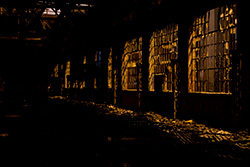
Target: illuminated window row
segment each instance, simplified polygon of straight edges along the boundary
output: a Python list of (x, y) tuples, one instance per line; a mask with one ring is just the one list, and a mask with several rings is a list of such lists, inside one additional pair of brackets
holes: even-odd
[[(64, 81), (64, 85), (61, 87), (66, 87), (64, 88), (69, 89), (71, 88), (70, 75), (71, 71), (70, 73), (71, 70), (69, 69), (71, 68), (70, 65), (70, 61), (67, 61), (66, 64), (65, 72)], [(86, 87), (86, 83), (85, 80), (80, 81), (78, 80), (74, 80), (76, 81), (72, 81), (72, 88), (81, 89), (85, 88)], [(83, 64), (86, 64), (86, 56), (84, 56), (83, 60)], [(61, 70), (63, 70), (63, 65), (61, 65)], [(57, 66), (54, 68), (58, 68), (58, 63)]]
[[(172, 66), (172, 60), (177, 59), (178, 57), (178, 24), (171, 24), (166, 27), (160, 30), (155, 31), (152, 36), (150, 40), (149, 59), (149, 90), (154, 92), (155, 86), (155, 79), (157, 75), (164, 75), (164, 81), (160, 84), (162, 84), (162, 90), (165, 92), (171, 92), (173, 83), (172, 78), (173, 73)], [(122, 57), (122, 90), (137, 90), (137, 82), (139, 82), (139, 87), (141, 91), (141, 79), (142, 75), (141, 71), (142, 55), (142, 38), (141, 38), (131, 40), (126, 42), (124, 49), (124, 53)]]
[[(71, 87), (75, 89), (82, 89), (86, 88), (86, 78), (81, 80), (75, 80), (75, 81), (71, 79), (70, 78), (71, 67), (70, 66), (71, 62), (69, 61), (67, 61), (66, 64), (64, 81), (65, 87), (66, 89), (70, 89)], [(101, 67), (102, 64), (101, 51), (99, 51), (99, 50), (95, 52), (94, 57), (95, 66), (97, 67)], [(96, 75), (93, 80), (93, 87), (96, 89), (100, 87), (101, 80), (100, 78), (96, 78)], [(87, 57), (88, 56), (84, 55), (81, 61), (83, 65), (86, 65), (87, 63)], [(86, 73), (86, 66), (84, 66), (84, 70), (83, 68), (84, 73)], [(112, 69), (112, 66), (111, 67)]]
[[(237, 17), (236, 13), (237, 7), (236, 5), (229, 5), (210, 10), (202, 15), (195, 18), (190, 30), (188, 45), (188, 92), (209, 92), (230, 93), (231, 81), (230, 71), (232, 62), (231, 59), (235, 50), (237, 50)], [(178, 24), (170, 24), (163, 28), (155, 31), (154, 31), (149, 42), (149, 55), (148, 59), (149, 63), (148, 72), (148, 87), (149, 91), (155, 91), (156, 87), (160, 85), (163, 92), (173, 92), (174, 77), (176, 75), (176, 69), (173, 69), (175, 61), (178, 59), (178, 42), (179, 38), (178, 33)], [(122, 55), (121, 78), (121, 82), (122, 90), (130, 90), (134, 91), (142, 89), (142, 74), (141, 70), (142, 60), (142, 36), (128, 41), (124, 44), (124, 51)], [(113, 65), (112, 64), (112, 49), (111, 47), (108, 58), (107, 77), (108, 88), (112, 88)], [(65, 74), (65, 88), (71, 87), (67, 78), (70, 74), (70, 62), (68, 61), (66, 65)], [(97, 51), (94, 56), (94, 59), (97, 67), (101, 67), (101, 51)], [(94, 77), (94, 88), (98, 88), (99, 78)], [(79, 87), (85, 87), (85, 81), (78, 84), (73, 83), (73, 87), (78, 87), (75, 85), (83, 85)], [(83, 64), (86, 64), (86, 55), (83, 60)], [(162, 77), (162, 81), (158, 79)]]

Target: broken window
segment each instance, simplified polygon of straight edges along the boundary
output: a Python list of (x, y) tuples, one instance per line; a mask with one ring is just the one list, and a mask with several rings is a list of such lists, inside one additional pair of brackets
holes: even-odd
[(237, 48), (237, 24), (236, 9), (236, 5), (226, 5), (228, 6), (219, 7), (211, 10), (207, 12), (203, 15), (198, 17), (194, 20), (190, 34), (189, 42), (188, 55), (188, 84), (189, 92), (211, 92), (230, 93), (230, 83), (231, 79), (229, 75), (231, 59), (231, 51), (236, 50)]
[[(142, 63), (142, 37), (140, 37), (127, 41), (125, 44), (124, 48), (124, 52), (122, 56), (122, 66), (121, 70), (122, 74), (122, 90), (136, 90), (139, 88), (141, 91), (142, 82), (141, 84), (141, 79), (142, 75), (141, 72), (141, 68), (140, 64)], [(139, 85), (137, 85), (138, 83), (136, 82), (139, 82)]]
[(108, 88), (110, 88), (111, 90), (112, 86), (112, 48), (110, 48), (110, 51), (108, 59)]
[(156, 83), (158, 76), (162, 76), (163, 81), (160, 81), (162, 86), (162, 91), (167, 92), (172, 92), (172, 85), (173, 83), (172, 78), (173, 72), (171, 64), (172, 65), (171, 61), (178, 58), (178, 25), (176, 24), (171, 24), (166, 27), (160, 30), (156, 30), (153, 34), (150, 40), (149, 55), (149, 76), (148, 80), (149, 84), (149, 91), (155, 91), (155, 87), (159, 84)]

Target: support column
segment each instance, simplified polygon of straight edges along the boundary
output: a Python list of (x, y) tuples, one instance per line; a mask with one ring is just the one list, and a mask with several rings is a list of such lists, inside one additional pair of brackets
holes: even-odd
[(114, 57), (113, 64), (114, 62), (113, 66), (114, 82), (114, 105), (119, 106), (121, 105), (121, 93), (122, 89), (121, 84), (121, 58), (123, 51), (123, 46), (122, 41), (115, 41), (113, 47), (113, 59)]
[[(250, 94), (250, 86), (249, 88), (250, 80), (250, 68), (248, 58), (250, 53), (248, 48), (249, 42), (248, 35), (247, 35), (249, 31), (248, 28), (248, 8), (247, 1), (239, 1), (237, 4), (237, 56), (237, 61), (235, 65), (234, 66), (236, 71), (235, 75), (237, 76), (237, 72), (240, 72), (238, 77), (236, 78), (241, 78), (240, 83), (242, 85), (235, 85), (235, 88), (238, 87), (240, 88), (240, 94), (236, 92), (235, 96), (236, 95), (241, 96), (239, 97), (235, 97), (234, 99), (240, 98), (241, 104), (239, 105), (238, 103), (239, 109), (233, 108), (235, 109), (234, 113), (232, 114), (236, 114), (235, 112), (237, 112), (237, 116), (237, 120), (233, 121), (235, 122), (235, 127), (237, 128), (241, 127), (242, 128), (250, 128), (250, 124), (249, 120), (250, 116), (250, 106), (248, 105), (250, 102), (249, 96)], [(237, 84), (238, 81), (234, 83)], [(235, 103), (237, 103), (236, 100)]]
[(148, 95), (148, 79), (149, 71), (148, 73), (149, 63), (148, 64), (149, 56), (149, 42), (151, 37), (151, 33), (149, 31), (145, 31), (142, 36), (142, 62), (141, 66), (142, 78), (142, 90), (140, 94), (140, 105), (141, 111), (145, 111), (147, 109), (147, 105), (146, 103)]
[(188, 49), (189, 29), (189, 18), (190, 17), (186, 16), (179, 22), (178, 27), (178, 50), (177, 67), (178, 79), (177, 83), (178, 97), (178, 114), (176, 113), (175, 117), (182, 118), (187, 116), (188, 115), (187, 111), (188, 87)]

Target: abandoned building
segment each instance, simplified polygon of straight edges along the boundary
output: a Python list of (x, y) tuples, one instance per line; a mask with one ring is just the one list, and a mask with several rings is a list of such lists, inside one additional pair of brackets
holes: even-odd
[(64, 1), (50, 0), (45, 0), (23, 3), (19, 2), (11, 4), (7, 1), (0, 2), (0, 11), (1, 25), (0, 39), (2, 48), (0, 80), (1, 97), (11, 94), (18, 96), (36, 97), (40, 100), (46, 100), (46, 96), (61, 96), (86, 101), (93, 101), (97, 103), (106, 103), (143, 112), (150, 110), (159, 112), (170, 118), (179, 119), (193, 119), (209, 124), (227, 127), (250, 127), (249, 89), (250, 81), (249, 75), (250, 71), (247, 59), (249, 52), (247, 48), (246, 2), (233, 0), (229, 1), (224, 0), (218, 1), (213, 0), (206, 3), (194, 1), (181, 2), (158, 0), (101, 1), (81, 0)]

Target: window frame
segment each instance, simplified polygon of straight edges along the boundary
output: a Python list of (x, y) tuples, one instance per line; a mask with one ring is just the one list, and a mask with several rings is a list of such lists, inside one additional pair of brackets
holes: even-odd
[(173, 89), (173, 80), (174, 70), (172, 69), (173, 59), (178, 59), (178, 24), (170, 24), (164, 28), (159, 30), (154, 31), (151, 37), (149, 44), (149, 65), (148, 72), (149, 70), (148, 83), (148, 90), (151, 91), (155, 91), (155, 77), (158, 75), (162, 75), (164, 76), (164, 80), (162, 84), (162, 91), (165, 92), (173, 92), (172, 87)]
[[(231, 94), (231, 79), (230, 73), (232, 61), (232, 53), (230, 52), (237, 50), (237, 16), (236, 12), (237, 4), (232, 4), (212, 9), (208, 11), (204, 14), (195, 18), (191, 29), (189, 41), (188, 56), (188, 93), (196, 93)], [(215, 22), (211, 23), (213, 20), (211, 15), (211, 11), (216, 13), (216, 9), (218, 12), (218, 19), (215, 13), (214, 16)], [(210, 28), (210, 25), (216, 25), (217, 23), (217, 27)], [(218, 20), (216, 23), (216, 18)], [(228, 20), (228, 23), (225, 22)]]
[[(137, 91), (138, 87), (137, 86), (137, 81), (139, 81), (139, 91), (142, 91), (142, 78), (141, 65), (139, 64), (142, 64), (142, 37), (137, 37), (139, 38), (135, 38), (126, 42), (124, 48), (124, 52), (122, 56), (122, 64), (121, 71), (122, 81), (121, 79), (122, 90), (133, 91)], [(140, 78), (137, 78), (137, 71), (139, 72), (138, 77)]]

